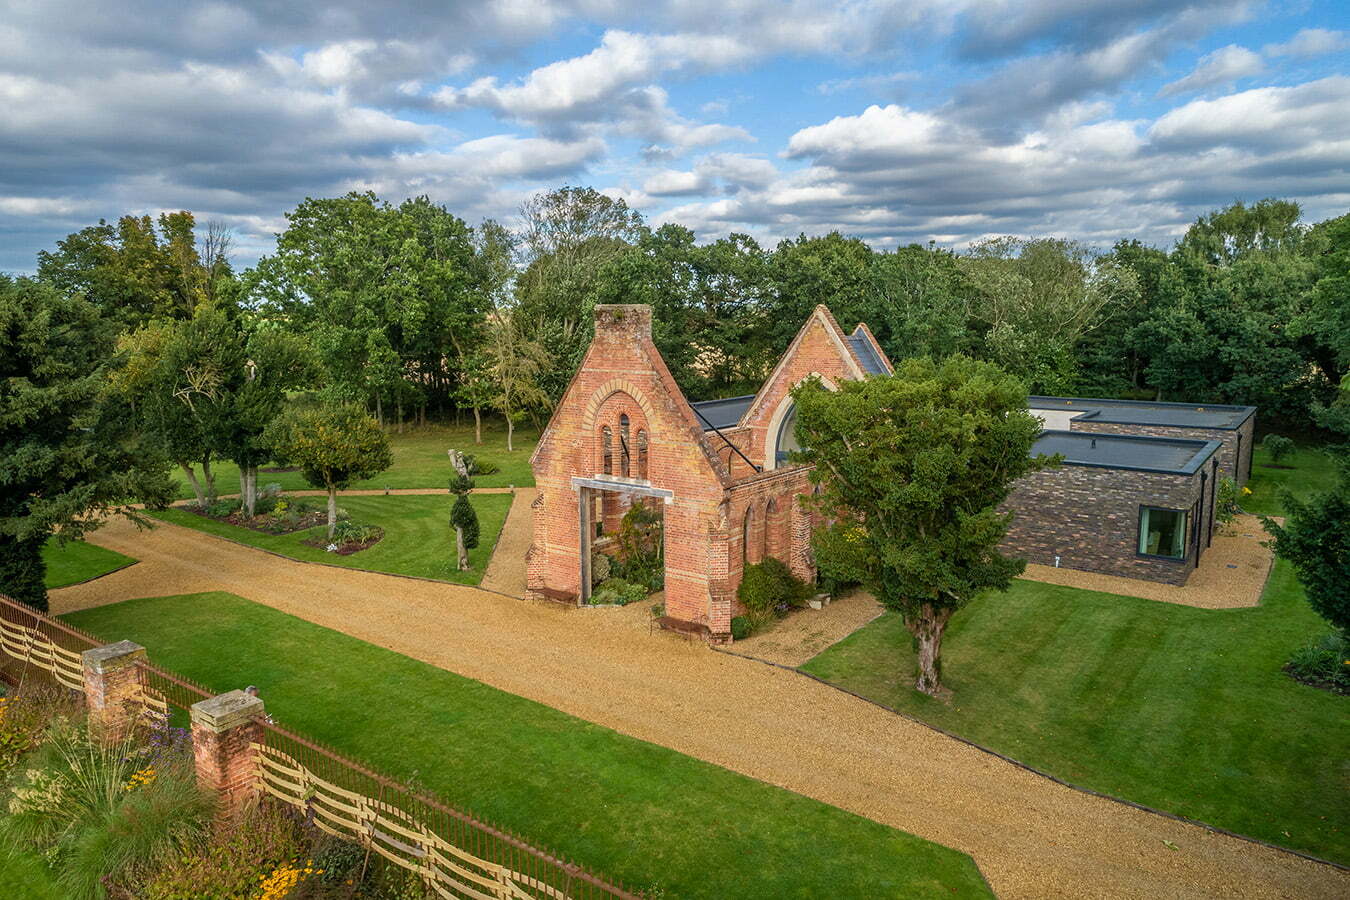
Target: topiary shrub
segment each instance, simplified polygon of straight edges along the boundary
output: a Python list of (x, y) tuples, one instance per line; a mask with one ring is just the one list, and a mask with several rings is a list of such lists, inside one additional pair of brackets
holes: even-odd
[(744, 607), (752, 628), (760, 628), (776, 617), (784, 615), (792, 608), (804, 606), (811, 593), (811, 586), (792, 575), (786, 564), (774, 558), (768, 558), (759, 563), (747, 566), (737, 593), (738, 599)]
[(745, 616), (737, 616), (732, 618), (730, 625), (732, 638), (737, 641), (742, 640), (750, 636), (753, 630), (750, 620)]
[(1294, 443), (1291, 439), (1277, 434), (1272, 434), (1265, 437), (1262, 443), (1263, 448), (1269, 457), (1271, 464), (1278, 465), (1293, 452), (1295, 448)]

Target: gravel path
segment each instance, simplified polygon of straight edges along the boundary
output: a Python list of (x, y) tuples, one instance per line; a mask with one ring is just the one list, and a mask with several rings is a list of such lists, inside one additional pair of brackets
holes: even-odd
[(798, 792), (972, 854), (1000, 896), (1007, 898), (1190, 897), (1301, 898), (1350, 896), (1350, 873), (1065, 788), (916, 723), (789, 671), (710, 650), (667, 634), (649, 634), (647, 606), (577, 610), (524, 602), (473, 588), (324, 568), (276, 557), (169, 524), (143, 534), (126, 522), (114, 522), (92, 535), (93, 542), (141, 559), (141, 563), (93, 582), (52, 592), (54, 612), (138, 597), (223, 589), (606, 726)]
[(1262, 543), (1270, 539), (1255, 516), (1241, 515), (1221, 534), (1217, 534), (1184, 587), (1071, 569), (1029, 564), (1023, 576), (1030, 580), (1210, 609), (1252, 607), (1258, 605), (1273, 563), (1273, 552)]
[(517, 597), (524, 597), (526, 588), (525, 557), (533, 539), (533, 519), (530, 506), (539, 493), (532, 487), (516, 491), (491, 559), (480, 582), (481, 588)]
[(862, 590), (855, 590), (819, 610), (807, 609), (797, 610), (768, 628), (734, 644), (735, 652), (791, 667), (801, 665), (881, 615), (884, 609), (872, 595)]

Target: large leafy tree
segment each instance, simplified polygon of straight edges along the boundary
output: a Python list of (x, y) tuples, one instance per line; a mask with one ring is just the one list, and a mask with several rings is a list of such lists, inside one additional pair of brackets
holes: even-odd
[(846, 328), (865, 318), (866, 304), (870, 287), (873, 250), (862, 240), (832, 232), (824, 236), (810, 237), (803, 234), (796, 239), (780, 241), (768, 264), (771, 293), (766, 305), (765, 328), (775, 353), (782, 353), (816, 305), (825, 304)]
[(278, 236), (276, 253), (261, 260), (249, 277), (250, 293), (268, 319), (310, 339), (325, 370), (331, 393), (338, 398), (372, 405), (381, 421), (391, 411), (401, 424), (405, 405), (423, 405), (429, 395), (445, 396), (451, 388), (457, 349), (465, 347), (488, 305), (470, 231), (462, 220), (422, 196), (395, 206), (381, 201), (372, 193), (352, 193), (339, 198), (307, 199), (287, 215), (288, 227)]
[(137, 518), (129, 503), (139, 499), (163, 501), (170, 495), (163, 460), (137, 439), (131, 415), (107, 390), (109, 373), (116, 367), (116, 321), (83, 298), (64, 296), (44, 282), (0, 275), (0, 428), (0, 591), (42, 609), (46, 609), (45, 568), (41, 547), (55, 532), (63, 539), (77, 538), (114, 512)]
[(653, 340), (686, 395), (697, 399), (757, 391), (775, 356), (762, 337), (761, 310), (767, 288), (766, 255), (750, 236), (736, 234), (702, 246), (696, 244), (693, 231), (670, 223), (640, 236), (636, 243), (613, 258), (600, 273), (597, 300), (606, 303), (646, 303), (653, 307)]
[(930, 246), (911, 245), (889, 253), (877, 253), (873, 259), (869, 297), (861, 319), (867, 323), (892, 359), (925, 356), (940, 358), (959, 352), (974, 352), (981, 335), (973, 318), (977, 294), (955, 253)]
[(148, 216), (124, 216), (115, 223), (102, 221), (58, 241), (56, 250), (38, 253), (39, 277), (68, 294), (80, 294), (127, 327), (135, 327), (157, 318), (189, 318), (199, 303), (214, 301), (229, 290), (231, 237), (229, 229), (217, 223), (209, 223), (199, 240), (194, 216), (188, 211), (161, 214), (156, 222)]
[(1075, 350), (1080, 340), (1107, 320), (1115, 309), (1133, 302), (1139, 288), (1133, 272), (1108, 258), (1099, 258), (1082, 245), (1065, 240), (1000, 237), (977, 243), (961, 261), (978, 296), (973, 313), (983, 332), (980, 354), (1022, 378), (1037, 393), (1063, 393), (1079, 374)]
[(507, 451), (513, 451), (514, 428), (528, 411), (546, 407), (550, 399), (541, 382), (544, 374), (549, 371), (552, 360), (548, 351), (540, 342), (530, 337), (520, 324), (519, 313), (499, 312), (490, 317), (485, 327), (484, 359), (487, 363), (486, 373), (491, 383), (490, 404), (504, 416), (507, 427)]
[(383, 429), (360, 406), (349, 404), (289, 409), (270, 424), (266, 443), (301, 468), (304, 478), (311, 484), (328, 492), (327, 537), (333, 539), (337, 516), (336, 493), (356, 481), (373, 477), (392, 466), (392, 455), (388, 438)]
[(1029, 454), (1042, 426), (1027, 410), (1027, 392), (1020, 382), (993, 364), (958, 355), (939, 361), (922, 358), (902, 361), (893, 375), (843, 383), (837, 391), (828, 391), (817, 381), (807, 381), (794, 392), (797, 404), (797, 433), (804, 461), (815, 464), (810, 478), (823, 489), (817, 502), (830, 524), (817, 532), (814, 541), (819, 568), (830, 577), (864, 584), (887, 608), (900, 613), (918, 648), (917, 690), (935, 696), (941, 691), (941, 643), (950, 616), (984, 591), (1005, 590), (1026, 564), (998, 552), (1011, 516), (998, 510), (1017, 479), (1047, 462)]
[(519, 250), (522, 269), (515, 281), (515, 309), (522, 333), (542, 347), (554, 364), (540, 374), (539, 384), (553, 403), (561, 397), (581, 361), (592, 335), (592, 311), (598, 300), (602, 269), (643, 234), (642, 217), (622, 200), (609, 197), (589, 187), (568, 186), (535, 195), (522, 206)]

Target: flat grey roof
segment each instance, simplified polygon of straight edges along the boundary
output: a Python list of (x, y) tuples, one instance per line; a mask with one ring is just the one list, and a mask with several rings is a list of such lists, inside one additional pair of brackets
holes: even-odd
[(757, 395), (751, 394), (735, 397), (694, 402), (690, 404), (701, 419), (705, 431), (712, 427), (723, 429), (736, 426)]
[(846, 338), (866, 373), (872, 375), (886, 374), (886, 369), (870, 340), (860, 325), (853, 333)]
[(1133, 401), (1108, 399), (1031, 396), (1028, 403), (1030, 409), (1061, 409), (1082, 411), (1083, 418), (1104, 423), (1209, 428), (1231, 430), (1239, 427), (1256, 412), (1256, 407), (1218, 404), (1195, 404), (1149, 401)]
[(1144, 436), (1098, 434), (1068, 431), (1044, 431), (1033, 446), (1032, 455), (1063, 455), (1065, 464), (1121, 469), (1151, 471), (1189, 475), (1194, 473), (1222, 446), (1221, 442)]

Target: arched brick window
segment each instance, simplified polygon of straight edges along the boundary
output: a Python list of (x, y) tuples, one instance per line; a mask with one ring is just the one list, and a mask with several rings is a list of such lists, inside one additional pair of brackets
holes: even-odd
[(749, 551), (752, 537), (753, 525), (753, 507), (747, 507), (745, 514), (743, 523), (742, 546), (742, 561), (743, 565), (748, 564), (752, 562)]
[(613, 460), (612, 433), (610, 427), (606, 425), (602, 429), (602, 470), (604, 474), (613, 474)]
[(644, 480), (649, 480), (648, 437), (645, 429), (639, 429), (636, 434), (637, 450), (637, 478)]
[(771, 547), (770, 536), (771, 530), (776, 532), (778, 525), (778, 505), (774, 499), (770, 499), (765, 509), (765, 521), (761, 536), (761, 547), (759, 557), (763, 560), (769, 557), (771, 550), (777, 552), (779, 548)]
[(619, 421), (620, 459), (620, 474), (625, 477), (630, 477), (630, 424), (629, 417), (625, 414), (621, 414)]

